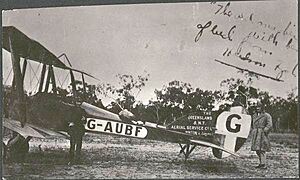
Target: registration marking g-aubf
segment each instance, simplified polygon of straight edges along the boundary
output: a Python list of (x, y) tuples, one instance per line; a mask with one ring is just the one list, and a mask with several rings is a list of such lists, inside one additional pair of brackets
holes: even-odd
[(85, 125), (85, 129), (89, 131), (106, 133), (119, 135), (131, 137), (141, 138), (145, 138), (147, 135), (147, 130), (145, 127), (128, 124), (120, 122), (106, 120), (100, 119), (91, 118), (87, 118), (87, 122)]

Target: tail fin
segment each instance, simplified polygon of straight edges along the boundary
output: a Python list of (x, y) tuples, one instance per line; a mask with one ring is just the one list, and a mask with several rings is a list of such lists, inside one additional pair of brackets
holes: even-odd
[[(244, 111), (242, 107), (236, 106), (238, 107), (232, 107), (229, 112), (227, 111), (222, 112), (217, 118), (215, 134), (219, 145), (230, 151), (237, 152), (245, 142), (246, 141), (250, 131), (251, 123), (251, 116), (244, 113), (243, 111)], [(213, 153), (215, 157), (220, 158), (228, 157), (230, 154), (215, 148), (213, 148)]]

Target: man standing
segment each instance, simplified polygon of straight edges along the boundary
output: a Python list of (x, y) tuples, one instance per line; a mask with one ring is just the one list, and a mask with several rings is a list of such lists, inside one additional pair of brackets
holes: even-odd
[(260, 102), (257, 105), (256, 111), (253, 115), (253, 124), (252, 137), (252, 141), (251, 150), (256, 152), (259, 158), (259, 165), (255, 167), (258, 168), (266, 169), (266, 152), (269, 152), (271, 147), (270, 148), (270, 143), (268, 135), (272, 127), (272, 118), (269, 114), (265, 112), (265, 109)]

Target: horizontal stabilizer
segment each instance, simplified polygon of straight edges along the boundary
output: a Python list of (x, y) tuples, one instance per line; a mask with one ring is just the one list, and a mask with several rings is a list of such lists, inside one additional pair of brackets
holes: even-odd
[(232, 155), (239, 157), (240, 156), (236, 153), (232, 151), (226, 149), (222, 147), (212, 143), (199, 140), (190, 140), (190, 142), (194, 143), (196, 145), (206, 146), (218, 149), (226, 152)]

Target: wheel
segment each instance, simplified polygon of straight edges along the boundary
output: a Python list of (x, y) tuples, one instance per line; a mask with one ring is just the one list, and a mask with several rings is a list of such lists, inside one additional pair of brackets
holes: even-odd
[(9, 159), (14, 161), (18, 161), (23, 160), (26, 155), (29, 151), (29, 142), (30, 138), (25, 138), (19, 134), (16, 134), (18, 135), (14, 137), (9, 140), (7, 144), (7, 154)]

